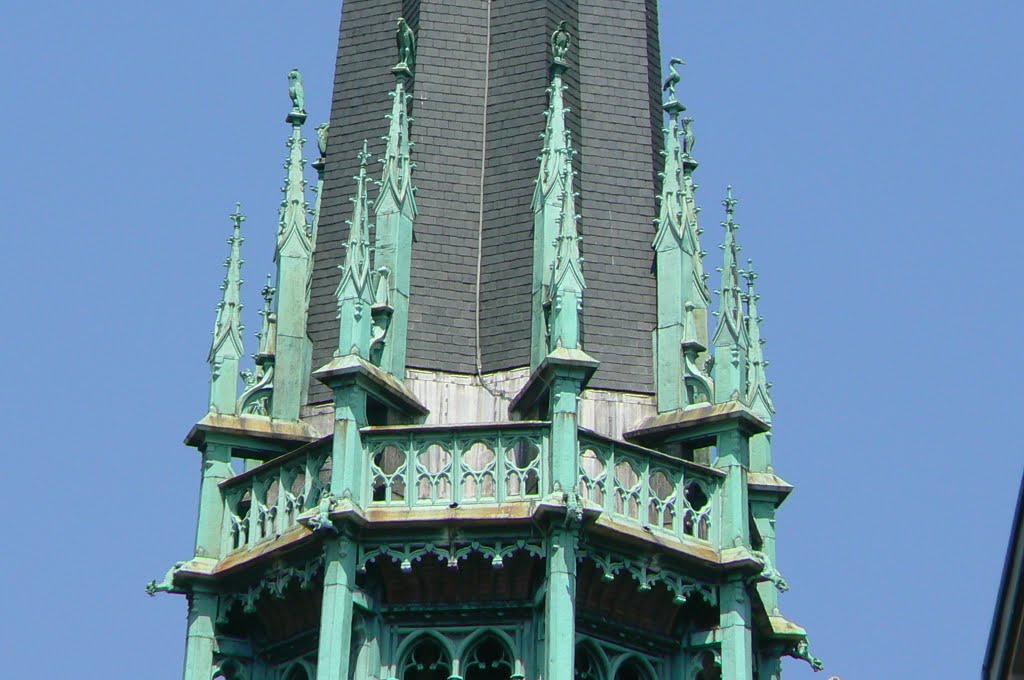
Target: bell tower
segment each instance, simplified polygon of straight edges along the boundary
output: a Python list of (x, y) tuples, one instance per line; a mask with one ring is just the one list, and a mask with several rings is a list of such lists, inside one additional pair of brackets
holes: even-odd
[(254, 365), (243, 370), (242, 281), (243, 213), (232, 213), (227, 268), (209, 356), (211, 379), (208, 411), (185, 440), (200, 453), (202, 471), (195, 552), (146, 590), (185, 594), (188, 604), (184, 680), (771, 680), (781, 678), (781, 657), (799, 657), (820, 670), (803, 629), (782, 615), (779, 594), (790, 587), (776, 566), (775, 514), (792, 489), (775, 471), (771, 444), (772, 402), (753, 264), (741, 265), (736, 197), (725, 193), (720, 289), (711, 292), (698, 216), (694, 122), (679, 97), (678, 58), (662, 79), (656, 0), (345, 0), (331, 120), (316, 128), (315, 183), (307, 187), (305, 107), (301, 74), (290, 72), (284, 195), (276, 227), (260, 236), (274, 245), (275, 278), (267, 280)]

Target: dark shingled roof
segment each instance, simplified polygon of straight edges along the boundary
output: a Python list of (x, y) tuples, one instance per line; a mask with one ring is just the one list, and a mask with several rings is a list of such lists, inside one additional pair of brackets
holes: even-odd
[[(567, 19), (575, 39), (568, 78), (569, 123), (578, 155), (582, 248), (587, 289), (584, 301), (583, 343), (586, 351), (602, 362), (591, 387), (640, 392), (653, 392), (652, 332), (657, 320), (652, 247), (661, 155), (660, 61), (656, 0), (491, 0), (489, 75), (487, 70), (488, 0), (344, 0), (329, 144), (309, 325), (314, 368), (329, 362), (337, 341), (335, 290), (357, 164), (356, 152), (367, 138), (375, 155), (382, 156), (393, 78), (389, 70), (396, 60), (394, 34), (397, 17), (405, 16), (419, 37), (413, 108), (418, 218), (415, 229), (412, 264), (408, 366), (469, 374), (476, 371), (476, 305), (479, 256), (480, 344), (484, 372), (530, 364), (530, 284), (532, 276), (532, 195), (546, 107), (550, 35), (560, 20)], [(486, 123), (486, 171), (483, 178), (483, 231), (480, 239), (481, 177)], [(327, 390), (314, 382), (309, 395), (312, 402), (328, 400)]]

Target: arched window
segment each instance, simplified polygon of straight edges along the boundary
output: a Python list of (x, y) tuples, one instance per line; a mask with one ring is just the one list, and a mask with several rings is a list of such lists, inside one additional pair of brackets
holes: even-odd
[(465, 680), (510, 680), (513, 673), (513, 661), (510, 652), (502, 642), (492, 635), (488, 635), (477, 642), (469, 653), (463, 666)]
[(721, 680), (721, 667), (712, 652), (705, 652), (698, 659), (699, 669), (694, 676), (694, 680)]
[(575, 656), (574, 676), (575, 680), (604, 680), (604, 674), (602, 666), (598, 660), (596, 655), (590, 645), (582, 644), (577, 646)]
[(408, 654), (402, 669), (401, 680), (447, 680), (451, 674), (451, 661), (441, 644), (433, 637), (425, 636), (414, 645)]
[(220, 663), (213, 680), (244, 680), (245, 677), (244, 670), (241, 664), (234, 660), (229, 659)]
[(640, 662), (636, 657), (631, 657), (621, 664), (615, 674), (615, 680), (654, 680), (649, 672), (647, 667)]
[(290, 668), (284, 677), (284, 680), (310, 680), (308, 671), (300, 664), (296, 664)]

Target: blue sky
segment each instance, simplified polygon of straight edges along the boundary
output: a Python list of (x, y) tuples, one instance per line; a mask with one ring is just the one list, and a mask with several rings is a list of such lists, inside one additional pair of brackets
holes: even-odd
[[(663, 1), (663, 54), (686, 59), (681, 96), (696, 119), (705, 247), (716, 258), (723, 187), (735, 186), (744, 256), (756, 258), (777, 412), (775, 436), (776, 469), (798, 488), (779, 514), (779, 565), (793, 589), (782, 597), (783, 612), (809, 629), (814, 651), (841, 678), (974, 678), (980, 667), (1022, 466), (1017, 423), (1021, 356), (1020, 282), (1024, 103), (1019, 88), (1021, 3), (932, 1), (733, 3)], [(2, 479), (7, 520), (0, 572), (6, 591), (0, 626), (8, 677), (178, 678), (186, 617), (182, 597), (146, 598), (142, 585), (191, 552), (198, 481), (198, 457), (180, 441), (205, 408), (206, 357), (234, 201), (248, 214), (246, 249), (250, 332), (256, 332), (257, 291), (270, 262), (285, 149), (288, 69), (302, 68), (312, 124), (327, 119), (340, 9), (337, 0), (283, 3), (204, 2), (148, 3), (103, 0), (93, 3), (9, 3), (0, 17), (5, 106), (0, 107), (5, 291)], [(812, 677), (805, 665), (787, 662), (787, 678)]]

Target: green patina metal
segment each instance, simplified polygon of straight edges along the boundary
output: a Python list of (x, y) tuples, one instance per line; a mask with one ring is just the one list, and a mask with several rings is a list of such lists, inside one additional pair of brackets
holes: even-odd
[(269, 416), (272, 410), (274, 367), (276, 356), (276, 315), (273, 311), (273, 304), (276, 290), (271, 284), (271, 278), (268, 274), (266, 283), (261, 292), (265, 304), (259, 313), (262, 321), (258, 335), (258, 351), (253, 357), (255, 364), (255, 370), (248, 370), (242, 372), (245, 388), (238, 401), (236, 412), (245, 415)]
[(579, 347), (579, 314), (582, 303), (582, 292), (585, 287), (581, 269), (572, 164), (575, 153), (565, 119), (567, 111), (562, 94), (569, 89), (562, 79), (569, 65), (566, 60), (571, 42), (571, 37), (563, 21), (551, 38), (552, 52), (551, 81), (548, 89), (549, 105), (545, 115), (547, 120), (540, 157), (540, 168), (533, 197), (534, 229), (533, 302), (531, 367), (535, 369), (555, 346), (574, 348)]
[(302, 82), (297, 69), (289, 74), (289, 92), (293, 105), (285, 120), (291, 127), (291, 134), (287, 142), (289, 155), (285, 164), (286, 174), (280, 211), (275, 260), (277, 267), (277, 358), (275, 364), (275, 380), (271, 414), (275, 419), (298, 420), (300, 408), (305, 402), (311, 365), (311, 347), (306, 330), (312, 272), (312, 256), (314, 248), (313, 229), (309, 219), (310, 207), (306, 199), (303, 150), (306, 139), (302, 136), (302, 127), (306, 120)]
[(208, 356), (211, 372), (209, 407), (211, 413), (235, 414), (236, 408), (240, 360), (244, 352), (241, 292), (242, 285), (241, 270), (242, 265), (241, 248), (244, 241), (240, 231), (245, 218), (241, 212), (239, 203), (231, 217), (233, 225), (232, 235), (228, 240), (230, 247), (229, 257), (225, 260), (226, 275), (221, 287), (222, 299), (218, 304), (212, 344)]
[(675, 58), (670, 61), (671, 74), (664, 85), (670, 96), (664, 107), (669, 119), (665, 132), (665, 167), (661, 177), (660, 215), (656, 222), (657, 230), (653, 244), (656, 254), (658, 297), (658, 325), (655, 336), (658, 407), (660, 412), (672, 411), (693, 404), (713, 401), (714, 387), (706, 368), (709, 356), (707, 312), (710, 300), (700, 241), (701, 230), (698, 224), (694, 193), (696, 189), (692, 175), (698, 164), (692, 154), (695, 139), (692, 128), (692, 118), (685, 118), (681, 130), (679, 117), (686, 109), (675, 96), (680, 77), (675, 66), (684, 62)]
[(375, 254), (375, 265), (383, 280), (382, 297), (386, 290), (386, 302), (391, 310), (387, 326), (387, 336), (382, 343), (379, 363), (382, 369), (400, 379), (404, 379), (406, 366), (406, 339), (408, 327), (413, 228), (417, 212), (412, 176), (414, 165), (411, 160), (410, 117), (409, 112), (413, 97), (408, 91), (415, 64), (415, 36), (404, 20), (400, 18), (397, 38), (400, 61), (392, 70), (396, 83), (392, 94), (392, 105), (379, 193), (375, 206), (376, 231)]
[[(209, 357), (211, 373), (209, 412), (186, 439), (203, 455), (195, 553), (146, 590), (189, 594), (185, 680), (257, 678), (292, 680), (526, 680), (779, 679), (783, 655), (820, 667), (801, 628), (781, 617), (779, 596), (790, 587), (777, 566), (775, 513), (792, 488), (774, 473), (771, 446), (772, 401), (762, 346), (756, 271), (739, 269), (735, 200), (728, 190), (717, 330), (710, 339), (707, 314), (710, 304), (696, 200), (693, 121), (677, 98), (682, 60), (671, 59), (665, 85), (665, 163), (654, 239), (658, 302), (655, 353), (657, 408), (620, 438), (582, 428), (580, 401), (598, 362), (583, 351), (581, 312), (586, 283), (583, 275), (571, 141), (563, 96), (572, 38), (564, 21), (551, 36), (547, 119), (534, 197), (531, 375), (511, 404), (506, 422), (425, 424), (429, 411), (405, 382), (416, 200), (412, 180), (410, 114), (417, 36), (403, 19), (395, 35), (399, 55), (379, 195), (371, 201), (367, 146), (363, 145), (336, 294), (339, 338), (332, 361), (312, 372), (306, 325), (324, 179), (328, 169), (328, 127), (319, 126), (316, 201), (312, 212), (305, 200), (302, 126), (307, 118), (301, 75), (290, 72), (289, 155), (275, 254), (277, 281), (266, 280), (255, 368), (242, 372), (241, 211), (235, 210), (225, 281)], [(310, 374), (331, 388), (332, 401), (316, 427), (301, 411)]]
[(718, 270), (721, 274), (719, 309), (715, 314), (718, 319), (718, 325), (713, 339), (714, 351), (714, 374), (717, 402), (742, 399), (745, 395), (749, 344), (741, 283), (741, 272), (738, 265), (739, 246), (735, 235), (740, 226), (733, 220), (737, 201), (733, 198), (731, 185), (722, 203), (726, 210), (726, 219), (721, 223), (725, 230), (725, 240), (721, 247), (724, 254), (723, 266)]
[(371, 248), (369, 238), (369, 220), (370, 202), (367, 191), (368, 187), (367, 162), (370, 158), (365, 141), (360, 156), (360, 170), (356, 178), (357, 192), (353, 202), (354, 206), (352, 219), (347, 222), (349, 226), (349, 238), (346, 246), (344, 263), (340, 267), (342, 274), (336, 293), (338, 304), (338, 317), (340, 324), (338, 348), (335, 355), (339, 357), (353, 354), (369, 360), (373, 332), (371, 311), (373, 304), (373, 283), (371, 279)]

